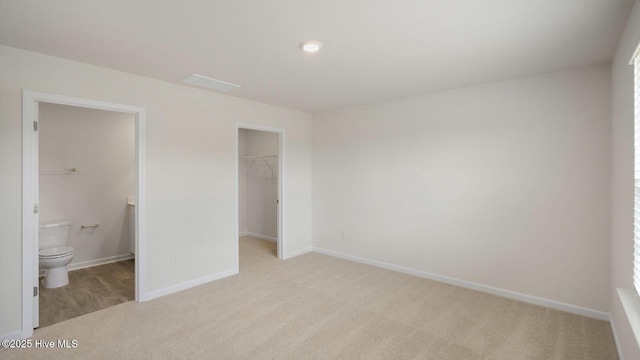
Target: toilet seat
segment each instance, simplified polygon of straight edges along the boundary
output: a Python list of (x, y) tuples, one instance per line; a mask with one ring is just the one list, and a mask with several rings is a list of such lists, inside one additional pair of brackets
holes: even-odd
[(39, 258), (44, 259), (53, 259), (67, 256), (73, 254), (74, 250), (72, 247), (64, 246), (60, 247), (56, 247), (52, 248), (42, 249), (39, 252)]

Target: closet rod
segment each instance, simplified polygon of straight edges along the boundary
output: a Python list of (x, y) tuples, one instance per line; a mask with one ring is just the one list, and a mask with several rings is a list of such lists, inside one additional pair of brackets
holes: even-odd
[(73, 168), (61, 168), (43, 169), (38, 170), (40, 171), (62, 171), (75, 172), (78, 170), (75, 167)]
[(277, 155), (265, 155), (263, 156), (242, 156), (241, 159), (246, 160), (260, 160), (272, 158), (276, 158), (279, 156)]
[(263, 156), (245, 156), (241, 157), (242, 159), (246, 161), (250, 161), (255, 167), (255, 162), (260, 160), (263, 161), (266, 166), (268, 166), (271, 172), (272, 178), (274, 175), (274, 170), (270, 163), (266, 160), (269, 159), (278, 158), (278, 155), (267, 155)]

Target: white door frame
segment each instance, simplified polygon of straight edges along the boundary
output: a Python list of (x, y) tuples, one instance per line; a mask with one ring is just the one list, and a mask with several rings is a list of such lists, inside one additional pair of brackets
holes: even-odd
[(283, 211), (285, 204), (285, 178), (284, 174), (285, 160), (285, 129), (248, 123), (242, 122), (235, 122), (235, 183), (235, 207), (234, 211), (235, 227), (235, 249), (236, 261), (235, 265), (236, 271), (239, 271), (239, 203), (238, 205), (239, 197), (239, 153), (238, 149), (239, 143), (238, 139), (239, 129), (259, 130), (267, 132), (278, 133), (279, 137), (278, 172), (278, 203), (277, 212), (278, 220), (277, 243), (277, 258), (283, 261), (286, 257), (286, 253), (285, 248), (286, 244), (285, 229), (285, 211)]
[(38, 156), (38, 136), (34, 128), (34, 122), (38, 121), (38, 103), (42, 102), (134, 114), (136, 119), (135, 172), (136, 176), (135, 193), (136, 198), (135, 215), (136, 236), (135, 267), (135, 297), (138, 302), (146, 300), (146, 279), (145, 266), (146, 262), (145, 193), (144, 155), (145, 127), (145, 109), (141, 107), (120, 104), (42, 92), (23, 90), (22, 95), (23, 156), (22, 165), (23, 172), (22, 191), (22, 338), (33, 336), (34, 325), (38, 325), (39, 320), (35, 308), (38, 304), (34, 295), (34, 287), (38, 287), (38, 214), (34, 212), (34, 206), (37, 202), (39, 181)]

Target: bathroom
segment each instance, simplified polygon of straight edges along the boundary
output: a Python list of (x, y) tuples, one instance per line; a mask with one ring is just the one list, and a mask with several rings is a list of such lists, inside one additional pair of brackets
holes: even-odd
[(39, 302), (40, 327), (46, 326), (107, 307), (135, 299), (135, 116), (131, 114), (41, 102), (38, 109), (38, 135), (39, 183), (38, 192), (40, 287)]

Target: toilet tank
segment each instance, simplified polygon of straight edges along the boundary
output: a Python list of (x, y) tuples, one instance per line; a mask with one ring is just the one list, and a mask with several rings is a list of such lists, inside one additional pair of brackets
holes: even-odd
[(58, 220), (56, 221), (52, 221), (40, 222), (39, 227), (39, 249), (58, 247), (67, 245), (69, 239), (70, 229), (70, 220)]

